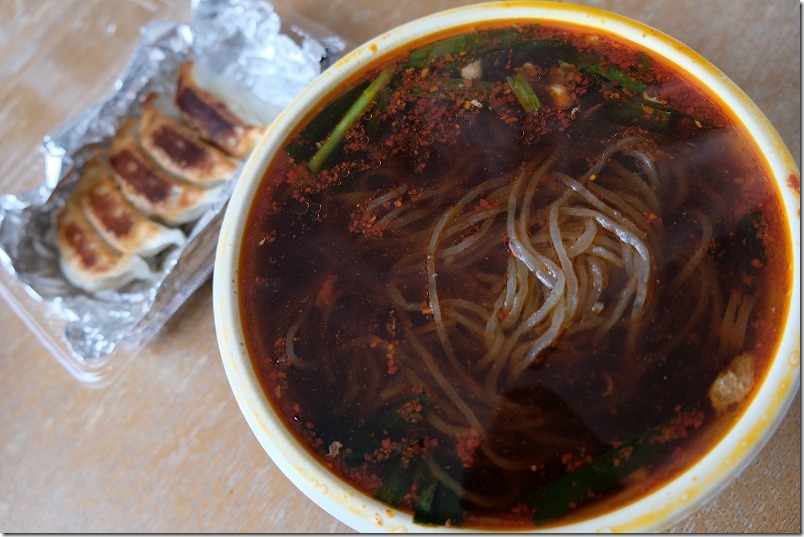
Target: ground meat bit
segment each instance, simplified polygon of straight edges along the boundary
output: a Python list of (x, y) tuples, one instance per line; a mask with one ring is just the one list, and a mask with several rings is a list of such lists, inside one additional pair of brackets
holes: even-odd
[(709, 398), (714, 408), (719, 412), (723, 412), (739, 404), (748, 396), (752, 389), (754, 381), (754, 371), (753, 356), (749, 353), (744, 353), (737, 356), (725, 370), (715, 380), (709, 390)]

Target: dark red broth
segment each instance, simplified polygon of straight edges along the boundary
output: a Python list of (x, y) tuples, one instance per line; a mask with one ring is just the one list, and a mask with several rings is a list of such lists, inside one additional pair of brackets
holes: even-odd
[(313, 110), (270, 165), (251, 207), (241, 254), (239, 297), (247, 347), (268, 398), (299, 441), (321, 463), (345, 481), (388, 504), (413, 514), (417, 523), (482, 528), (528, 528), (586, 518), (644, 495), (698, 460), (739, 415), (760, 382), (776, 348), (787, 309), (791, 254), (779, 196), (749, 135), (717, 100), (651, 53), (611, 37), (570, 26), (516, 24), (453, 32), (379, 59), (335, 91), (320, 110)]

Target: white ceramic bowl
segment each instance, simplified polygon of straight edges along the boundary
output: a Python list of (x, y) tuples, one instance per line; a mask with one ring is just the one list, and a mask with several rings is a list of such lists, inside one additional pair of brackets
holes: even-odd
[[(726, 103), (743, 123), (765, 155), (784, 199), (793, 245), (795, 279), (787, 323), (775, 361), (747, 411), (714, 449), (688, 470), (646, 497), (600, 517), (549, 529), (573, 532), (610, 531), (635, 532), (663, 530), (691, 513), (718, 492), (750, 462), (774, 432), (799, 388), (800, 326), (800, 193), (786, 181), (791, 174), (798, 178), (800, 173), (779, 135), (748, 97), (730, 80), (706, 60), (668, 36), (632, 20), (590, 8), (551, 2), (529, 2), (478, 5), (437, 14), (403, 25), (361, 46), (315, 80), (273, 123), (248, 162), (231, 199), (222, 228), (215, 265), (213, 299), (217, 334), (225, 370), (237, 401), (251, 429), (277, 466), (302, 492), (337, 519), (359, 531), (422, 531), (407, 514), (396, 511), (356, 490), (327, 471), (303, 449), (285, 427), (265, 397), (248, 356), (239, 316), (237, 289), (239, 253), (248, 210), (264, 172), (281, 145), (305, 114), (337, 85), (380, 56), (426, 36), (480, 20), (537, 19), (568, 22), (605, 30), (646, 47), (691, 75)], [(429, 530), (454, 531), (447, 528), (425, 528)]]

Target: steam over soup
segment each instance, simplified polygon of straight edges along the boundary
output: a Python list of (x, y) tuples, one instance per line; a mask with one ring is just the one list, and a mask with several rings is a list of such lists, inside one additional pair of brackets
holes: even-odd
[(321, 462), (346, 481), (389, 505), (411, 512), (418, 523), (486, 528), (526, 528), (588, 517), (644, 495), (693, 463), (724, 433), (751, 397), (772, 357), (787, 308), (790, 252), (778, 194), (750, 138), (717, 100), (650, 53), (580, 27), (520, 24), (467, 30), (379, 59), (329, 97), (324, 109), (314, 110), (272, 163), (253, 202), (241, 254), (239, 293), (247, 346), (267, 396), (300, 442)]

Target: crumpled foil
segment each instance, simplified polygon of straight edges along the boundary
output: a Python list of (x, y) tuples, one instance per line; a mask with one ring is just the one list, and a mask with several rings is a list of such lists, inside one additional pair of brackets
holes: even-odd
[[(0, 264), (33, 303), (41, 304), (47, 330), (63, 330), (62, 334), (45, 334), (41, 339), (63, 337), (70, 352), (58, 358), (76, 377), (88, 383), (100, 381), (98, 362), (107, 361), (116, 348), (136, 349), (155, 335), (179, 307), (210, 276), (223, 213), (239, 171), (200, 219), (187, 228), (187, 244), (157, 256), (156, 279), (129, 284), (120, 290), (108, 289), (90, 294), (68, 284), (59, 267), (54, 227), (55, 214), (67, 199), (84, 163), (98, 147), (108, 147), (117, 129), (127, 118), (138, 115), (141, 101), (153, 91), (172, 99), (179, 65), (191, 59), (256, 97), (274, 116), (322, 71), (346, 52), (346, 41), (289, 12), (280, 14), (266, 0), (192, 0), (193, 17), (190, 23), (155, 21), (141, 29), (141, 42), (110, 95), (44, 138), (41, 149), (44, 156), (45, 174), (42, 186), (21, 194), (0, 196)], [(29, 305), (11, 304), (18, 310)]]

